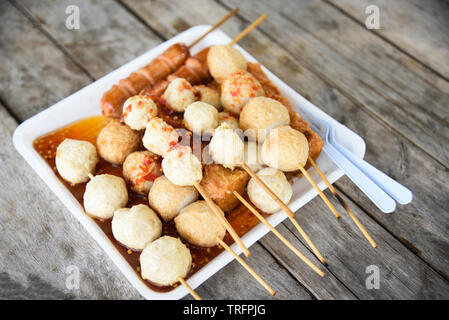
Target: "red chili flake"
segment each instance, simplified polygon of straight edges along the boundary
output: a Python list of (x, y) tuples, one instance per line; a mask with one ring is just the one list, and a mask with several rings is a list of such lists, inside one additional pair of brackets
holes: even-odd
[(177, 143), (177, 141), (170, 141), (169, 144), (170, 149), (174, 149), (172, 148), (176, 147)]
[(234, 90), (230, 91), (231, 96), (235, 97), (239, 95), (240, 95), (240, 90), (241, 89), (237, 88)]
[(174, 130), (173, 129), (172, 127), (164, 126), (162, 129), (162, 131), (166, 132), (170, 132)]

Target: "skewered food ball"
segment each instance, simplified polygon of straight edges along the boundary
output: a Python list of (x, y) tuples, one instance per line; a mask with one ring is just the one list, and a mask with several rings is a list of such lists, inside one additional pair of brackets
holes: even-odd
[(263, 163), (261, 159), (261, 146), (255, 142), (254, 141), (250, 141), (246, 142), (245, 140), (244, 145), (244, 162), (251, 170), (255, 172), (259, 171), (263, 167)]
[(162, 170), (158, 156), (148, 151), (137, 151), (128, 155), (123, 164), (123, 175), (126, 181), (130, 186), (131, 190), (140, 194), (147, 195), (156, 178), (162, 175)]
[(99, 160), (95, 146), (90, 142), (71, 139), (65, 139), (57, 148), (55, 161), (58, 172), (62, 178), (73, 185), (79, 183), (85, 182), (89, 180), (88, 175), (94, 173), (96, 165)]
[(225, 123), (234, 130), (239, 128), (239, 121), (237, 117), (229, 112), (223, 111), (218, 114), (219, 121), (219, 125)]
[(246, 185), (249, 179), (248, 174), (242, 170), (233, 170), (226, 168), (218, 164), (211, 164), (204, 167), (204, 176), (201, 183), (205, 191), (214, 202), (218, 206), (225, 212), (232, 210), (238, 206), (240, 202), (233, 193), (234, 190), (240, 194), (244, 194)]
[(206, 131), (210, 131), (218, 126), (218, 113), (217, 109), (213, 106), (207, 103), (203, 102), (194, 102), (187, 107), (184, 114), (184, 120), (186, 127), (194, 133), (198, 135), (205, 133)]
[(177, 145), (178, 141), (178, 134), (175, 129), (160, 118), (153, 118), (148, 122), (143, 139), (142, 139), (144, 147), (148, 150), (164, 157), (171, 150)]
[(203, 247), (212, 247), (218, 244), (217, 239), (215, 238), (223, 239), (226, 232), (226, 228), (221, 223), (204, 200), (197, 201), (184, 208), (174, 220), (176, 228), (181, 237), (193, 245)]
[(106, 174), (102, 174), (94, 177), (87, 183), (85, 192), (83, 197), (85, 210), (87, 214), (93, 217), (101, 219), (107, 219), (112, 218), (115, 210), (122, 208), (128, 203), (128, 194), (125, 181), (121, 178), (113, 175)]
[(209, 147), (209, 154), (216, 163), (221, 164), (225, 167), (233, 170), (235, 166), (239, 165), (244, 159), (244, 144), (242, 140), (236, 132), (230, 127), (225, 123), (216, 129), (208, 147)]
[(309, 147), (307, 139), (304, 134), (288, 126), (282, 126), (271, 130), (262, 146), (261, 157), (263, 162), (270, 167), (278, 169), (282, 171), (287, 172), (299, 170), (299, 166), (304, 167), (307, 161), (309, 153)]
[(193, 91), (198, 101), (204, 102), (209, 104), (215, 107), (218, 111), (222, 110), (222, 107), (218, 90), (208, 87), (204, 85), (198, 85), (193, 87)]
[(163, 171), (166, 177), (173, 183), (180, 186), (191, 186), (202, 179), (202, 166), (200, 161), (193, 154), (191, 148), (187, 146), (178, 146), (177, 148), (167, 153), (165, 157), (162, 162)]
[(240, 127), (251, 140), (256, 140), (260, 143), (264, 142), (265, 137), (271, 129), (284, 125), (289, 125), (290, 121), (290, 117), (287, 108), (278, 101), (267, 97), (257, 97), (249, 100), (249, 101), (244, 107), (240, 115)]
[(170, 83), (164, 93), (164, 98), (168, 106), (172, 109), (178, 112), (184, 112), (185, 108), (196, 100), (191, 84), (186, 80), (182, 78), (176, 78)]
[(233, 73), (222, 83), (221, 96), (221, 102), (225, 110), (229, 111), (235, 114), (240, 114), (244, 106), (249, 100), (251, 98), (262, 96), (265, 94), (263, 89), (260, 83), (252, 75), (245, 71), (240, 70)]
[(211, 47), (208, 54), (207, 61), (210, 73), (216, 81), (220, 83), (224, 81), (229, 75), (239, 70), (243, 70), (246, 71), (247, 67), (247, 62), (243, 55), (235, 48), (228, 45), (216, 45)]
[(135, 130), (140, 130), (145, 129), (146, 125), (152, 118), (156, 117), (158, 113), (158, 109), (155, 103), (149, 96), (137, 95), (127, 99), (123, 106), (123, 110), (122, 117), (123, 121), (131, 128)]
[[(283, 172), (272, 168), (265, 168), (257, 172), (257, 176), (286, 204), (290, 201), (293, 192), (291, 184), (288, 181)], [(247, 188), (247, 192), (250, 200), (261, 210), (266, 213), (275, 213), (281, 209), (279, 205), (262, 189), (253, 177), (249, 182)]]
[(168, 236), (164, 236), (150, 243), (142, 252), (140, 256), (141, 274), (142, 278), (150, 281), (155, 284), (162, 286), (170, 286), (177, 282), (178, 277), (185, 278), (190, 270), (192, 262), (192, 258), (189, 250), (179, 239)]
[(112, 232), (115, 239), (127, 248), (137, 251), (141, 251), (150, 243), (161, 236), (162, 230), (162, 224), (155, 212), (146, 205), (141, 204), (133, 206), (132, 208), (123, 208), (115, 211), (112, 221)]
[(178, 186), (173, 183), (165, 176), (159, 176), (154, 182), (148, 196), (150, 206), (157, 211), (164, 221), (170, 221), (185, 207), (198, 199), (198, 191), (192, 186)]
[(108, 123), (100, 132), (97, 138), (97, 147), (100, 157), (111, 163), (119, 165), (123, 163), (126, 157), (131, 153), (137, 150), (139, 146), (141, 136), (138, 132), (133, 130), (126, 125), (115, 120)]

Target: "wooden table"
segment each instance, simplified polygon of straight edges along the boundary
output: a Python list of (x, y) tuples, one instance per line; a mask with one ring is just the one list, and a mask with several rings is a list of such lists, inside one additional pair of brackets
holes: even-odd
[[(393, 215), (381, 213), (348, 178), (344, 177), (335, 186), (380, 246), (376, 249), (372, 248), (328, 191), (326, 192), (344, 217), (338, 222), (318, 197), (298, 212), (298, 219), (328, 261), (325, 279), (320, 279), (270, 233), (252, 247), (251, 264), (277, 292), (275, 299), (432, 299), (449, 298), (449, 172), (449, 3), (444, 1), (394, 0), (372, 0), (278, 1), (264, 0), (178, 1), (12, 0), (0, 2), (0, 78), (0, 131), (2, 139), (0, 160), (0, 298), (79, 298), (136, 299), (141, 298), (100, 248), (13, 148), (11, 138), (14, 129), (21, 122), (185, 29), (198, 24), (213, 24), (238, 4), (241, 12), (221, 28), (230, 35), (235, 35), (263, 12), (269, 13), (269, 19), (239, 43), (243, 47), (297, 91), (363, 137), (367, 144), (367, 160), (414, 191), (414, 201), (406, 206), (399, 206)], [(266, 299), (271, 297), (234, 261), (203, 284), (197, 291), (204, 299)], [(292, 225), (286, 221), (277, 229), (297, 247), (317, 263)], [(370, 3), (380, 7), (380, 30), (367, 30), (365, 9)], [(77, 5), (80, 10), (80, 30), (70, 30), (65, 27), (68, 5)], [(73, 265), (80, 269), (80, 288), (71, 290), (66, 287), (68, 267)], [(380, 289), (369, 289), (366, 285), (369, 265), (378, 266), (380, 273)]]

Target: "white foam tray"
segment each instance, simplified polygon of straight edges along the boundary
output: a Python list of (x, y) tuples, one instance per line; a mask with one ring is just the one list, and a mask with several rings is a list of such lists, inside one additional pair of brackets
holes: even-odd
[[(104, 92), (121, 79), (127, 77), (130, 73), (147, 64), (171, 45), (178, 42), (190, 43), (209, 29), (209, 25), (200, 25), (191, 28), (154, 48), (100, 79), (34, 116), (21, 124), (14, 132), (13, 141), (16, 148), (29, 164), (59, 198), (115, 263), (125, 276), (145, 299), (179, 299), (189, 293), (182, 285), (167, 293), (156, 292), (148, 288), (122, 256), (107, 237), (92, 219), (85, 214), (82, 207), (69, 191), (59, 180), (52, 170), (33, 147), (33, 141), (38, 137), (68, 124), (87, 117), (100, 114), (100, 100)], [(363, 158), (365, 151), (365, 144), (362, 138), (355, 133), (333, 119), (296, 92), (267, 69), (262, 68), (267, 75), (293, 105), (299, 113), (304, 109), (315, 115), (318, 119), (322, 118), (333, 124), (336, 129), (336, 137), (340, 143), (359, 157)], [(195, 288), (217, 272), (234, 258), (225, 250), (187, 280), (191, 287)], [(289, 206), (295, 212), (315, 197), (317, 193), (305, 179), (295, 179), (293, 186), (293, 196)], [(220, 30), (215, 30), (192, 49), (193, 54), (208, 46), (229, 43), (232, 39)], [(332, 184), (344, 174), (326, 155), (322, 154), (317, 162)], [(270, 231), (265, 226), (259, 223), (241, 239), (249, 247)], [(275, 227), (287, 217), (282, 211), (270, 216), (267, 220)], [(320, 188), (325, 189), (325, 185), (314, 171), (310, 170), (313, 178), (317, 181)], [(248, 61), (257, 62), (257, 60), (236, 44)], [(235, 243), (232, 247), (237, 253), (241, 253), (240, 249)]]

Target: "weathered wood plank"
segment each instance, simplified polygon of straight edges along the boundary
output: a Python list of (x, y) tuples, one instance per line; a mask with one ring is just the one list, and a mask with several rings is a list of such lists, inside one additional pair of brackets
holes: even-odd
[(449, 133), (447, 129), (449, 118), (449, 90), (448, 83), (441, 83), (441, 78), (341, 13), (340, 11), (321, 1), (285, 1), (281, 7), (269, 0), (240, 2), (233, 0), (226, 0), (225, 3), (230, 6), (241, 5), (241, 16), (251, 21), (264, 12), (268, 12), (270, 17), (259, 28), (274, 41), (283, 47), (299, 61), (342, 92), (347, 97), (416, 144), (448, 167), (449, 163), (449, 150), (442, 150), (449, 141)]
[[(423, 281), (423, 288), (427, 286), (420, 276), (423, 270), (432, 274), (432, 284), (425, 291), (424, 295), (430, 297), (441, 287), (444, 292), (448, 290), (446, 281), (370, 219), (357, 210), (363, 223), (367, 225), (374, 238), (380, 242), (396, 249), (392, 250), (380, 248), (374, 251), (351, 223), (345, 219), (340, 227), (327, 210), (322, 208), (320, 200), (316, 200), (303, 209), (307, 213), (303, 215), (301, 210), (301, 221), (307, 224), (307, 230), (326, 256), (336, 257), (331, 259), (342, 268), (331, 269), (334, 275), (341, 279), (345, 279), (345, 285), (358, 296), (366, 298), (382, 296), (386, 298), (406, 296), (417, 299), (421, 294), (415, 282)], [(418, 194), (428, 194), (434, 191), (421, 186), (420, 178), (427, 173), (425, 167), (429, 163), (438, 168), (434, 178), (444, 181), (447, 177), (447, 172), (427, 155), (422, 152), (417, 156), (410, 154), (411, 161), (416, 163), (417, 167), (409, 168), (407, 163), (400, 163), (382, 158), (383, 162), (376, 162), (377, 151), (387, 158), (405, 145), (409, 148), (417, 149), (401, 136), (394, 133), (380, 124), (370, 115), (304, 67), (298, 64), (290, 54), (273, 44), (271, 40), (256, 30), (239, 43), (270, 69), (274, 71), (297, 91), (308, 97), (319, 106), (366, 138), (369, 131), (367, 158), (376, 165), (387, 170), (389, 174), (413, 179), (402, 181)], [(413, 202), (419, 204), (419, 214), (415, 214), (416, 207), (407, 206), (399, 209), (402, 215), (384, 216), (373, 210), (378, 216), (385, 217), (387, 225), (393, 218), (395, 226), (392, 231), (404, 239), (413, 238), (413, 243), (425, 249), (421, 253), (423, 257), (441, 269), (447, 268), (447, 255), (442, 254), (448, 241), (443, 231), (447, 229), (448, 222), (441, 208), (436, 213), (430, 209), (435, 205), (418, 196)], [(156, 7), (137, 1), (127, 0), (126, 4), (150, 24), (160, 15), (166, 18), (154, 26), (162, 35), (169, 37), (181, 31), (175, 26), (183, 26), (179, 29), (206, 22), (211, 23), (225, 12), (220, 6), (204, 1), (193, 11), (189, 9), (194, 6), (188, 0), (176, 5), (165, 2)], [(383, 264), (391, 260), (398, 262), (392, 275), (397, 283), (404, 282), (400, 287), (407, 287), (406, 293), (397, 292), (395, 287), (389, 287), (381, 293), (368, 292), (361, 281), (365, 269), (356, 272), (358, 284), (350, 283), (354, 276), (354, 270), (360, 266), (360, 261), (375, 261)], [(292, 274), (299, 266), (288, 258), (288, 251), (270, 247), (273, 254), (278, 254)], [(243, 23), (234, 19), (223, 27), (229, 34), (237, 34)], [(429, 235), (429, 229), (439, 230), (433, 234), (440, 240), (440, 245), (435, 247), (432, 239)], [(418, 220), (410, 229), (407, 216), (411, 211)], [(443, 205), (447, 199), (442, 192), (433, 200)], [(349, 189), (351, 184), (346, 181), (337, 185)], [(370, 145), (379, 145), (380, 150), (371, 151)], [(267, 237), (260, 242), (268, 248)], [(409, 275), (413, 280), (407, 281), (402, 275)], [(365, 205), (366, 198), (357, 203)], [(350, 260), (345, 252), (347, 250), (351, 255)], [(404, 257), (397, 261), (399, 254)], [(340, 258), (345, 264), (338, 263)], [(183, 21), (179, 21), (182, 12)]]
[(433, 0), (424, 2), (413, 0), (399, 0), (394, 1), (378, 0), (374, 1), (370, 0), (355, 1), (343, 0), (326, 0), (350, 15), (361, 23), (365, 23), (366, 16), (365, 9), (368, 5), (377, 5), (380, 10), (380, 16), (381, 28), (373, 31), (392, 42), (400, 48), (437, 72), (449, 79), (449, 39), (448, 35), (449, 27), (449, 4), (444, 1)]
[[(0, 105), (0, 133), (6, 140), (0, 156), (0, 163), (4, 169), (1, 174), (0, 187), (4, 190), (0, 199), (0, 225), (2, 236), (0, 243), (0, 298), (81, 298), (136, 299), (140, 297), (98, 246), (53, 194), (46, 187), (42, 187), (42, 182), (14, 150), (11, 141), (11, 135), (17, 124)], [(233, 262), (208, 282), (202, 285), (200, 293), (205, 299), (219, 299), (232, 297), (237, 299), (262, 298), (269, 298), (268, 294), (256, 283), (250, 275), (240, 268), (237, 262)], [(20, 77), (28, 79), (27, 85), (31, 87), (41, 82), (31, 76), (39, 70), (41, 61), (34, 59), (33, 50), (45, 50), (43, 56), (57, 64), (69, 60), (26, 20), (24, 16), (9, 4), (3, 2), (1, 11), (4, 15), (4, 23), (11, 25), (10, 21), (25, 27), (22, 31), (36, 41), (30, 43), (35, 47), (22, 47), (28, 53), (26, 60), (28, 67), (20, 71)], [(254, 245), (251, 263), (264, 270), (258, 270), (277, 291), (277, 298), (304, 299), (314, 298), (309, 292), (299, 285), (298, 281), (290, 276), (260, 245)], [(81, 277), (80, 290), (70, 291), (65, 287), (65, 268), (71, 265), (78, 266)], [(50, 90), (61, 92), (77, 89), (75, 83), (57, 78), (57, 73), (52, 83), (42, 82), (43, 93)], [(53, 103), (58, 97), (43, 95), (38, 102), (43, 106)], [(20, 84), (16, 78), (11, 78), (11, 87), (17, 88)], [(10, 38), (14, 49), (14, 42), (20, 42), (22, 37)], [(276, 272), (267, 272), (269, 266), (277, 266)], [(81, 71), (77, 70), (67, 75), (68, 79)], [(242, 288), (237, 292), (231, 289), (236, 286)], [(24, 195), (24, 186), (26, 186), (25, 200), (20, 201)], [(40, 43), (40, 49), (35, 48), (36, 43)], [(15, 100), (8, 100), (13, 107)], [(16, 179), (10, 179), (12, 171)], [(229, 287), (223, 286), (223, 282), (227, 282)], [(220, 277), (220, 285), (216, 288)]]
[[(89, 77), (80, 70), (73, 62), (60, 52), (54, 49), (54, 45), (39, 32), (33, 24), (7, 2), (1, 1), (0, 17), (7, 28), (0, 28), (0, 55), (2, 62), (0, 66), (0, 96), (17, 118), (23, 120), (48, 107), (47, 102), (54, 103), (58, 101), (91, 82)], [(64, 87), (60, 87), (60, 83), (66, 83)], [(51, 50), (52, 54), (48, 54)]]
[[(247, 262), (276, 292), (275, 296), (271, 296), (257, 281), (249, 275), (237, 261), (234, 261), (214, 275), (198, 288), (196, 290), (199, 295), (203, 298), (212, 299), (235, 300), (261, 299), (304, 300), (316, 299), (313, 295), (303, 287), (290, 275), (284, 267), (280, 264), (259, 244), (255, 244), (251, 249), (251, 257), (248, 259), (242, 256)], [(187, 299), (193, 299), (190, 295)]]
[[(99, 78), (138, 56), (160, 43), (161, 39), (145, 25), (138, 21), (121, 6), (114, 1), (100, 2), (92, 0), (67, 0), (54, 2), (50, 0), (39, 1), (25, 0), (17, 0), (23, 8), (29, 12), (49, 34), (53, 37), (95, 77)], [(72, 4), (79, 8), (80, 16), (80, 30), (70, 30), (65, 27), (66, 18), (65, 9)]]

